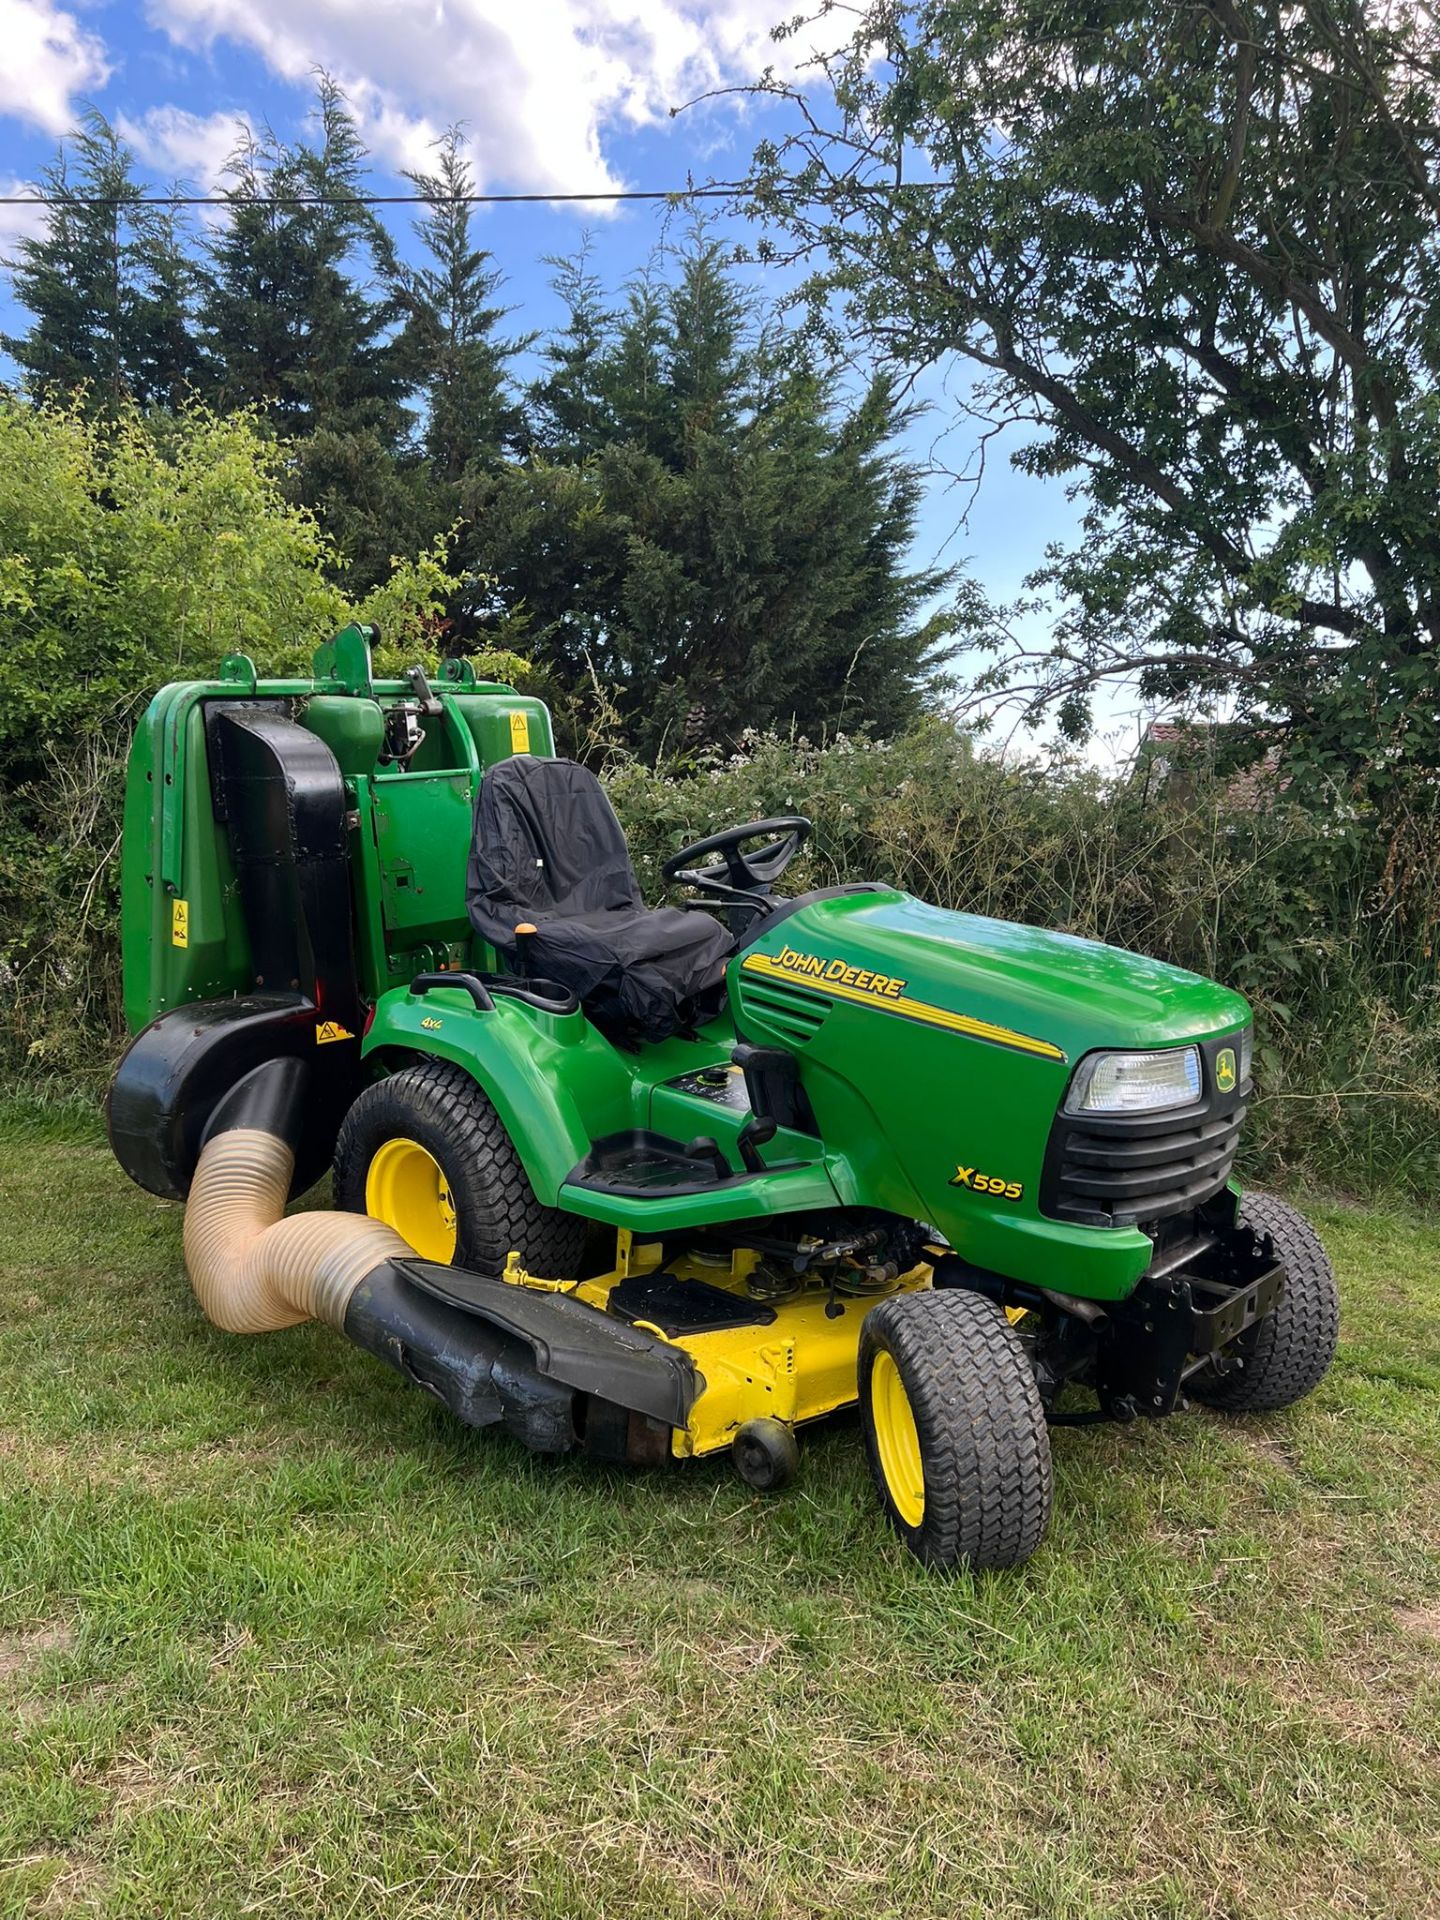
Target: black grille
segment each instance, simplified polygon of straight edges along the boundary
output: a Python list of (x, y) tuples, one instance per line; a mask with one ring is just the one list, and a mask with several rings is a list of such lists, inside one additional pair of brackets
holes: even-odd
[(1219, 1192), (1231, 1175), (1251, 1088), (1247, 1083), (1223, 1094), (1216, 1085), (1215, 1058), (1224, 1047), (1238, 1054), (1238, 1038), (1231, 1036), (1202, 1046), (1203, 1096), (1190, 1106), (1155, 1115), (1059, 1114), (1053, 1127), (1042, 1180), (1041, 1208), (1049, 1216), (1094, 1226), (1145, 1226), (1190, 1210)]
[(792, 987), (788, 982), (742, 976), (741, 993), (742, 1008), (795, 1044), (805, 1045), (817, 1032), (834, 1002), (803, 989)]

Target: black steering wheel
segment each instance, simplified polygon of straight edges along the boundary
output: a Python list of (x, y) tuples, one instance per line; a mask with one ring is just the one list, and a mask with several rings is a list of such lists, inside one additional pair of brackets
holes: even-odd
[[(809, 818), (792, 814), (729, 827), (691, 844), (665, 861), (661, 870), (668, 883), (691, 886), (724, 899), (733, 900), (738, 896), (756, 903), (767, 901), (770, 889), (798, 853), (813, 829)], [(748, 852), (742, 851), (746, 842), (759, 839), (765, 843)], [(721, 858), (706, 865), (695, 864), (711, 854)]]

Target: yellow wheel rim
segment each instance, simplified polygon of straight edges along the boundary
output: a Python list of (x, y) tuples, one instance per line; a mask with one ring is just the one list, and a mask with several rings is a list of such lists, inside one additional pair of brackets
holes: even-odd
[(889, 1496), (902, 1521), (909, 1527), (918, 1527), (923, 1520), (925, 1499), (921, 1448), (914, 1414), (896, 1363), (889, 1351), (877, 1352), (872, 1367), (870, 1389), (870, 1411), (878, 1456)]
[(423, 1258), (445, 1264), (453, 1262), (457, 1239), (455, 1207), (444, 1174), (434, 1156), (419, 1143), (401, 1135), (384, 1142), (373, 1156), (366, 1174), (366, 1213), (392, 1227)]

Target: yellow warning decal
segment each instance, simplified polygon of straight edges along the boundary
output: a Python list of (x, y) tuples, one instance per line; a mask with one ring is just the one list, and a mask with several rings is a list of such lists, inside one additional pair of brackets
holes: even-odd
[(528, 721), (528, 717), (524, 712), (512, 711), (509, 716), (512, 754), (526, 753), (530, 752)]
[(172, 945), (178, 948), (188, 948), (188, 902), (182, 898), (173, 898), (172, 903), (172, 924), (171, 937)]
[(926, 1003), (892, 991), (897, 985), (902, 988), (908, 983), (887, 978), (878, 990), (872, 983), (876, 976), (846, 967), (846, 973), (855, 972), (854, 984), (846, 978), (830, 977), (828, 964), (823, 978), (805, 979), (795, 965), (765, 954), (749, 954), (742, 964), (743, 971), (767, 978), (783, 979), (824, 996), (864, 1005), (916, 1021), (1064, 1063), (1067, 1055), (1056, 1045), (977, 1018)]
[(317, 1045), (354, 1039), (353, 1033), (336, 1020), (324, 1020), (317, 1025), (315, 1036)]

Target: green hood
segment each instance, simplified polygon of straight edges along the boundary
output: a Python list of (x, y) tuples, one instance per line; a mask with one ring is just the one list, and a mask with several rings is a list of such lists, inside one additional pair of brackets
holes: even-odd
[(1146, 1047), (1211, 1037), (1242, 1026), (1251, 1017), (1243, 997), (1211, 980), (1138, 954), (1077, 937), (931, 906), (897, 890), (885, 889), (820, 898), (796, 909), (754, 944), (771, 955), (790, 950), (844, 961), (904, 982), (904, 996), (1011, 1029), (1058, 1047), (1071, 1065), (1084, 1053), (1099, 1047)]
[(768, 922), (731, 963), (730, 983), (739, 1029), (746, 1039), (793, 1050), (827, 1155), (827, 1165), (842, 1199), (925, 1221), (976, 1267), (1049, 1285), (1063, 1269), (1066, 1287), (1096, 1298), (1126, 1293), (1154, 1254), (1150, 1239), (1136, 1228), (1077, 1228), (1045, 1214), (1046, 1157), (1055, 1117), (1079, 1060), (1096, 1049), (1136, 1050), (1220, 1039), (1247, 1024), (1250, 1009), (1239, 995), (1197, 975), (1103, 944), (930, 906), (894, 889), (856, 889), (814, 894)]

